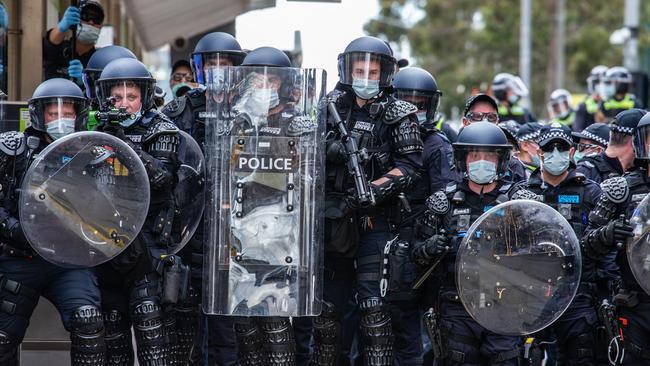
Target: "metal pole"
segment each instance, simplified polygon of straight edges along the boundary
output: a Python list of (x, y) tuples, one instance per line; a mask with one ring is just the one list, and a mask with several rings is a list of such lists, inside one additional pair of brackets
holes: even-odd
[(640, 0), (626, 0), (625, 3), (624, 24), (630, 31), (630, 38), (624, 43), (623, 58), (623, 63), (626, 68), (631, 71), (637, 71), (639, 67), (638, 52), (638, 34), (639, 24), (640, 4)]
[(566, 0), (557, 0), (556, 7), (557, 5), (556, 14), (556, 34), (555, 32), (556, 62), (554, 84), (555, 89), (564, 87), (565, 71), (565, 52), (566, 26)]
[(521, 0), (520, 48), (519, 71), (520, 76), (527, 87), (531, 87), (531, 38), (532, 40), (531, 33), (532, 32), (531, 25), (531, 0)]

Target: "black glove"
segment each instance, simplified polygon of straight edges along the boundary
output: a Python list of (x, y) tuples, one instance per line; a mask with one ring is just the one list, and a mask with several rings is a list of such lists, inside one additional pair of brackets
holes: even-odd
[(437, 234), (424, 241), (424, 250), (426, 254), (430, 257), (438, 256), (449, 250), (449, 246), (450, 238), (443, 234)]
[(601, 229), (601, 237), (602, 243), (606, 246), (615, 247), (624, 242), (629, 238), (634, 236), (633, 229), (625, 219), (624, 217), (619, 218), (619, 219), (612, 221), (607, 225)]

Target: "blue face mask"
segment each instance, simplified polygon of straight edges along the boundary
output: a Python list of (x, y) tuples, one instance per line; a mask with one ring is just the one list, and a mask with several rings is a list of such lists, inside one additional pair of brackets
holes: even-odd
[(73, 118), (61, 118), (51, 122), (47, 124), (46, 130), (48, 135), (54, 140), (56, 140), (69, 134), (75, 131), (75, 125), (76, 120)]
[(119, 123), (123, 127), (128, 127), (132, 125), (139, 120), (142, 115), (141, 112), (141, 110), (138, 110), (135, 114), (134, 118), (130, 118)]
[(560, 152), (556, 147), (552, 152), (545, 152), (544, 155), (543, 165), (543, 169), (551, 175), (558, 176), (565, 172), (568, 168), (570, 163), (569, 151), (564, 151)]
[(496, 164), (485, 160), (480, 160), (478, 161), (470, 162), (468, 165), (468, 176), (471, 181), (477, 184), (483, 185), (488, 184), (496, 180), (497, 176), (497, 171)]
[(531, 155), (531, 158), (533, 165), (538, 166), (540, 165), (540, 158), (539, 156), (535, 154), (536, 155)]
[(421, 124), (426, 122), (427, 120), (427, 112), (425, 111), (421, 111), (423, 112), (417, 112), (416, 115), (417, 118), (419, 123)]
[(380, 90), (379, 89), (379, 80), (359, 79), (354, 79), (353, 82), (352, 87), (356, 95), (360, 98), (366, 100), (371, 99), (378, 95)]
[(519, 100), (519, 96), (513, 94), (508, 97), (508, 102), (512, 105), (516, 104)]
[(574, 162), (577, 163), (585, 156), (579, 151), (576, 151), (574, 154)]

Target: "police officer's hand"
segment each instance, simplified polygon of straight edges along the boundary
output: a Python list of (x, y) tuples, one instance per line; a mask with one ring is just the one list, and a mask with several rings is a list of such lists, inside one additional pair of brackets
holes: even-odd
[(605, 245), (615, 247), (620, 243), (624, 243), (629, 238), (634, 236), (634, 230), (624, 218), (619, 218), (619, 219), (609, 222), (609, 224), (603, 228), (602, 234), (603, 240)]
[(84, 84), (83, 83), (82, 77), (83, 67), (82, 62), (76, 59), (74, 59), (69, 62), (68, 73), (69, 77), (73, 78), (76, 83), (80, 85)]
[(449, 250), (450, 238), (445, 235), (437, 234), (424, 241), (424, 250), (427, 255), (431, 257), (438, 256)]
[(66, 10), (62, 18), (58, 24), (58, 28), (61, 33), (65, 32), (73, 26), (80, 24), (80, 9), (73, 6), (69, 6)]

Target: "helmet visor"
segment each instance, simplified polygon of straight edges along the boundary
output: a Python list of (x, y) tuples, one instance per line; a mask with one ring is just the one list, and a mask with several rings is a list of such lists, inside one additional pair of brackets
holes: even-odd
[(637, 129), (635, 136), (634, 144), (635, 158), (647, 161), (650, 160), (650, 125), (646, 125), (641, 127)]
[(416, 106), (419, 112), (426, 112), (428, 119), (433, 118), (439, 106), (441, 94), (441, 91), (431, 92), (427, 92), (415, 90), (401, 89), (395, 89), (395, 96), (396, 98), (410, 103)]
[[(64, 132), (69, 133), (83, 130), (86, 122), (88, 110), (88, 104), (86, 100), (81, 98), (59, 97), (43, 98), (29, 101), (31, 123), (31, 127), (42, 132), (48, 132), (48, 126), (51, 131), (54, 127), (60, 133)], [(66, 127), (67, 131), (63, 131)]]
[(207, 85), (207, 75), (209, 69), (214, 68), (240, 65), (246, 55), (243, 52), (239, 53), (233, 53), (213, 52), (211, 53), (194, 53), (192, 56), (191, 64), (198, 83), (202, 85)]
[(389, 87), (396, 70), (396, 60), (391, 56), (383, 55), (367, 52), (351, 52), (339, 55), (339, 76), (341, 84), (352, 85), (357, 81), (357, 83), (364, 83), (368, 84), (378, 82), (379, 87)]

